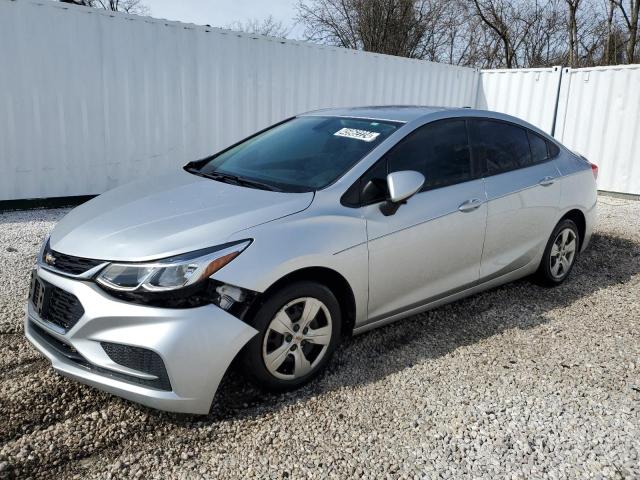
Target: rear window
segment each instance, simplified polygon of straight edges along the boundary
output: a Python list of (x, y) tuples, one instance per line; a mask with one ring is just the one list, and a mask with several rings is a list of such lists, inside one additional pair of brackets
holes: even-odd
[(547, 141), (548, 149), (550, 158), (553, 158), (559, 155), (560, 151), (559, 147), (555, 144), (549, 141)]
[(547, 141), (538, 135), (534, 133), (529, 131), (528, 133), (531, 150), (532, 160), (533, 163), (538, 163), (543, 162), (549, 158), (549, 155), (547, 145)]

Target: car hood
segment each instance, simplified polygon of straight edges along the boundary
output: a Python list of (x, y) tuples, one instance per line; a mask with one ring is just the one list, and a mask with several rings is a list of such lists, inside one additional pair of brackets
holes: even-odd
[(57, 224), (50, 237), (50, 245), (53, 250), (66, 254), (80, 257), (121, 261), (142, 261), (161, 258), (225, 243), (230, 236), (236, 232), (304, 210), (310, 205), (313, 199), (313, 193), (281, 193), (227, 184), (193, 175), (181, 170), (161, 176), (131, 183), (109, 191), (74, 209)]

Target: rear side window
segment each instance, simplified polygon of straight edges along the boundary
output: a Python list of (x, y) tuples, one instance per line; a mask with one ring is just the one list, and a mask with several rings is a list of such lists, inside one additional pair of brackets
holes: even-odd
[(462, 182), (472, 178), (471, 156), (468, 144), (465, 119), (444, 120), (428, 124), (411, 133), (387, 154), (388, 168), (389, 173), (405, 170), (414, 170), (423, 174), (426, 178), (424, 189), (430, 189)]
[(533, 164), (543, 162), (549, 158), (549, 155), (547, 145), (547, 141), (538, 135), (532, 132), (528, 131), (529, 143), (530, 143), (532, 160)]
[(531, 153), (527, 133), (523, 128), (503, 122), (483, 119), (475, 119), (470, 121), (469, 138), (475, 157), (480, 164), (485, 175), (493, 175), (523, 167), (531, 164)]
[(549, 156), (550, 158), (554, 158), (559, 155), (560, 151), (559, 147), (553, 143), (549, 141), (547, 141)]

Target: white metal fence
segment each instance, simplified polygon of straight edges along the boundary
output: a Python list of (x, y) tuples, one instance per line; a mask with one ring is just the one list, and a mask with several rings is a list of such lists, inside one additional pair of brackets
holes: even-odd
[(558, 111), (555, 135), (562, 143), (585, 156), (599, 165), (598, 187), (603, 190), (635, 194), (640, 195), (640, 65), (599, 68), (564, 69)]
[(482, 70), (476, 103), (477, 108), (499, 111), (524, 119), (547, 133), (551, 133), (554, 125), (556, 105), (562, 70), (560, 66), (551, 68)]
[(482, 70), (478, 92), (478, 107), (508, 113), (524, 119), (553, 135), (567, 147), (580, 153), (599, 166), (598, 188), (602, 190), (640, 195), (640, 65), (577, 69), (566, 68), (510, 70)]
[(551, 133), (555, 130), (556, 138), (600, 165), (600, 189), (640, 194), (640, 66), (600, 69), (543, 69), (478, 71), (473, 69), (244, 34), (218, 29), (114, 13), (42, 0), (0, 0), (0, 200), (96, 194), (119, 184), (207, 155), (265, 126), (302, 111), (325, 107), (376, 104), (419, 104), (486, 108), (516, 115)]
[(116, 185), (167, 167), (205, 156), (257, 130), (296, 113), (323, 107), (393, 103), (463, 106), (474, 105), (479, 72), (474, 69), (237, 33), (218, 29), (108, 12), (47, 1), (25, 0), (0, 0), (0, 200), (100, 193)]

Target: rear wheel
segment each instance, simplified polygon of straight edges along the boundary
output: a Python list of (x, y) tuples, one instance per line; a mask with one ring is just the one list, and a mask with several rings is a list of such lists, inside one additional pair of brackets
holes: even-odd
[(566, 279), (574, 265), (577, 257), (580, 243), (579, 232), (575, 223), (571, 220), (565, 219), (558, 224), (551, 235), (546, 247), (538, 270), (536, 276), (540, 284), (547, 286), (555, 286), (560, 284)]
[(247, 345), (243, 352), (243, 366), (248, 377), (259, 386), (271, 390), (286, 390), (295, 388), (309, 381), (319, 374), (328, 362), (339, 341), (341, 328), (341, 314), (338, 301), (330, 290), (323, 285), (313, 282), (296, 282), (279, 290), (269, 297), (256, 313), (253, 319), (253, 326), (260, 332)]

